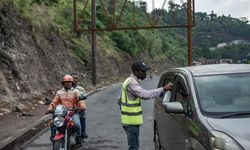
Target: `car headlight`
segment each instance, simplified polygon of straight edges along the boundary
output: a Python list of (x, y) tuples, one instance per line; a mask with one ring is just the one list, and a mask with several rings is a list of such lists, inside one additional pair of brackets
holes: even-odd
[(62, 127), (64, 123), (64, 117), (60, 116), (56, 116), (58, 117), (55, 117), (53, 121), (54, 125), (54, 126), (58, 127)]
[(211, 143), (211, 149), (214, 150), (243, 150), (242, 148), (237, 142), (227, 135), (221, 132), (215, 131), (211, 131), (210, 141)]

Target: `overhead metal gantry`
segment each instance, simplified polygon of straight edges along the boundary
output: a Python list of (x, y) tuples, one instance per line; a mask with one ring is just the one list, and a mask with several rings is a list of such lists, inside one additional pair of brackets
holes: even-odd
[[(96, 5), (97, 6), (104, 12), (104, 17), (111, 23), (109, 26), (101, 27), (93, 29), (91, 26), (91, 22), (88, 19), (88, 12), (90, 4), (93, 0), (83, 0), (80, 4), (83, 6), (78, 8), (77, 7), (79, 0), (74, 0), (74, 23), (75, 31), (81, 32), (100, 31), (126, 30), (146, 29), (159, 28), (184, 28), (188, 26), (188, 23), (184, 24), (176, 24), (174, 20), (173, 22), (172, 20), (173, 24), (164, 24), (158, 21), (163, 16), (154, 16), (150, 14), (151, 13), (146, 11), (142, 14), (144, 19), (147, 24), (141, 25), (137, 25), (139, 24), (135, 21), (140, 18), (136, 18), (140, 12), (136, 10), (138, 9), (135, 5), (131, 5), (132, 1), (126, 0), (122, 0), (124, 1), (119, 0), (119, 4), (118, 6), (117, 0), (94, 0)], [(179, 5), (180, 4), (185, 4), (190, 5), (190, 9), (189, 11), (187, 6), (186, 10), (187, 8), (187, 13), (186, 17), (188, 18), (188, 14), (190, 11), (191, 15), (190, 21), (191, 20), (192, 22), (193, 27), (194, 25), (195, 18), (194, 15), (194, 0), (178, 0)], [(125, 11), (125, 7), (130, 8), (131, 12), (130, 13), (132, 14), (130, 20), (132, 25), (126, 25), (122, 24), (124, 18), (127, 18)], [(167, 9), (169, 6), (169, 2), (172, 2), (173, 4), (177, 3), (177, 0), (164, 0), (160, 8), (157, 9)], [(84, 28), (83, 25), (88, 26), (88, 28)], [(95, 21), (96, 20), (100, 18), (95, 17)], [(177, 18), (175, 17), (171, 19), (175, 20)], [(137, 0), (140, 1), (144, 1), (142, 0)], [(152, 0), (152, 4), (153, 6), (153, 2)], [(172, 12), (170, 13), (174, 13), (176, 12)], [(92, 14), (95, 15), (97, 14)]]
[[(187, 28), (188, 52), (188, 65), (191, 66), (192, 64), (192, 28), (195, 24), (195, 4), (194, 0), (164, 0), (162, 4), (160, 9), (168, 9), (170, 3), (174, 4), (176, 3), (181, 4), (185, 4), (186, 14), (186, 18), (187, 22), (184, 24), (177, 24), (175, 20), (176, 16), (174, 11), (171, 11), (173, 14), (172, 20), (170, 24), (165, 24), (159, 20), (163, 17), (161, 15), (155, 16), (150, 13), (151, 12), (145, 11), (142, 14), (142, 11), (138, 11), (138, 7), (133, 4), (133, 1), (129, 0), (81, 0), (83, 1), (77, 0), (73, 0), (74, 31), (79, 32), (91, 32), (92, 36), (92, 68), (93, 84), (96, 85), (96, 32), (101, 31), (127, 30), (149, 29), (172, 28)], [(96, 24), (97, 19), (105, 19), (104, 18), (110, 22), (107, 26), (97, 27)], [(146, 24), (138, 24), (138, 18), (136, 18), (140, 14), (144, 15), (139, 17), (144, 18)], [(97, 18), (97, 8), (103, 12), (102, 18)], [(127, 15), (125, 11), (131, 10), (131, 19)], [(130, 20), (130, 25), (124, 24), (124, 19)], [(156, 1), (152, 0), (152, 7), (155, 7), (155, 2)], [(89, 20), (89, 13), (91, 10), (91, 20)], [(119, 3), (116, 2), (119, 1)]]

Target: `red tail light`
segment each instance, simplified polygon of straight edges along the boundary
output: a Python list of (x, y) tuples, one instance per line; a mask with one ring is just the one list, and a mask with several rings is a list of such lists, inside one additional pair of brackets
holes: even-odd
[(56, 134), (56, 136), (54, 138), (55, 141), (62, 139), (64, 136), (64, 134), (60, 133)]

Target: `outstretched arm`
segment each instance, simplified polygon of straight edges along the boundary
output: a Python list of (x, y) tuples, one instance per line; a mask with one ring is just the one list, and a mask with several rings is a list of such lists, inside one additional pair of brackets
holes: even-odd
[(134, 95), (141, 98), (146, 100), (149, 99), (154, 98), (160, 96), (160, 94), (164, 92), (164, 88), (161, 87), (161, 88), (154, 89), (148, 90), (145, 89), (141, 87), (141, 86), (138, 82), (134, 81), (131, 81), (128, 86), (130, 92)]

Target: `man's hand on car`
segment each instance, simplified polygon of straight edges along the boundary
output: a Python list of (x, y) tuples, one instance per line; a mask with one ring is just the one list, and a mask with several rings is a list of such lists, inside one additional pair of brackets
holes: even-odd
[(172, 89), (173, 83), (169, 82), (163, 87), (165, 91), (173, 90)]

